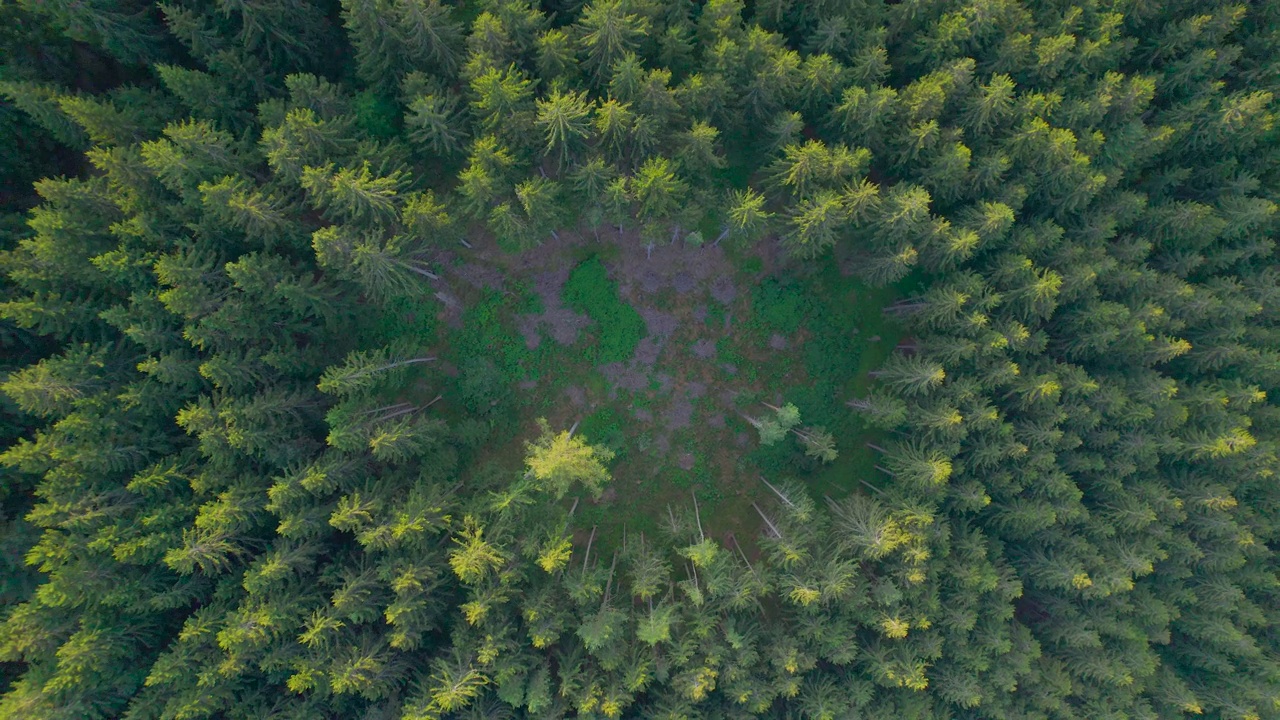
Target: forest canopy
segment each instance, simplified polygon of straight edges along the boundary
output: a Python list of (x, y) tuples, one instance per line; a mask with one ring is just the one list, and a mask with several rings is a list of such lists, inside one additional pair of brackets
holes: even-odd
[(1280, 218), (1280, 2), (1191, 0), (20, 0), (0, 4), (0, 717), (32, 720), (700, 718), (1099, 720), (1280, 718)]

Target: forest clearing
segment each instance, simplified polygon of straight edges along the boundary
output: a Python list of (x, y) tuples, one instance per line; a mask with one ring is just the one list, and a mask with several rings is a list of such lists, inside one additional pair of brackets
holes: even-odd
[[(481, 395), (460, 410), (471, 413), (497, 401), (504, 411), (517, 406), (516, 434), (480, 454), (489, 459), (504, 458), (509, 470), (518, 470), (537, 417), (547, 417), (555, 428), (580, 423), (580, 434), (615, 451), (614, 479), (603, 503), (582, 506), (580, 523), (654, 531), (669, 505), (688, 505), (691, 491), (702, 503), (709, 527), (753, 537), (761, 521), (749, 504), (771, 495), (764, 482), (744, 483), (761, 474), (798, 475), (818, 495), (845, 496), (862, 480), (874, 479), (868, 434), (845, 404), (870, 384), (868, 374), (892, 351), (898, 336), (880, 310), (895, 294), (863, 285), (832, 260), (798, 278), (788, 273), (776, 239), (736, 258), (720, 247), (691, 247), (680, 240), (648, 251), (633, 233), (604, 233), (600, 241), (562, 232), (563, 242), (550, 240), (514, 257), (497, 249), (491, 265), (483, 239), (444, 272), (457, 307), (445, 306), (436, 329), (439, 344), (456, 352), (446, 366), (460, 387)], [(808, 423), (827, 424), (840, 439), (838, 460), (795, 464), (804, 451), (795, 444), (763, 449), (745, 415), (791, 399), (802, 405)], [(641, 318), (630, 338), (601, 340), (604, 323), (564, 304), (565, 286), (575, 274), (584, 277), (582, 294), (615, 294)], [(598, 357), (601, 345), (617, 345), (631, 351), (624, 361)], [(437, 389), (425, 381), (417, 390), (424, 402)]]

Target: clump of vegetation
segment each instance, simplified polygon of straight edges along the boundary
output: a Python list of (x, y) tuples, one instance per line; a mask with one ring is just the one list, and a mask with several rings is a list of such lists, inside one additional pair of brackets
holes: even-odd
[(503, 374), (492, 360), (486, 357), (470, 356), (464, 359), (459, 371), (458, 387), (461, 398), (465, 406), (469, 411), (480, 414), (488, 414), (497, 410), (500, 403), (511, 396), (510, 389)]
[(615, 460), (624, 460), (626, 453), (626, 434), (624, 430), (624, 420), (613, 407), (605, 407), (586, 416), (581, 422), (579, 430), (585, 437), (591, 438), (614, 452)]
[(362, 324), (362, 344), (372, 346), (403, 342), (415, 343), (422, 347), (428, 347), (434, 343), (437, 330), (436, 315), (438, 308), (435, 302), (425, 297), (410, 295), (399, 295), (381, 302), (374, 312), (369, 313), (370, 321)]
[(490, 363), (507, 386), (513, 386), (525, 377), (533, 366), (534, 356), (510, 323), (511, 298), (496, 292), (490, 292), (463, 315), (463, 327), (449, 336), (450, 349), (463, 367), (476, 367), (477, 363)]
[(796, 332), (808, 314), (808, 300), (797, 283), (785, 283), (775, 278), (767, 278), (752, 289), (752, 321), (768, 331), (789, 335)]
[(573, 270), (563, 290), (564, 301), (571, 307), (584, 313), (595, 322), (596, 358), (599, 363), (625, 362), (633, 356), (636, 347), (647, 331), (643, 319), (636, 310), (620, 298), (616, 284), (608, 277), (606, 268), (598, 258), (593, 257), (583, 262)]

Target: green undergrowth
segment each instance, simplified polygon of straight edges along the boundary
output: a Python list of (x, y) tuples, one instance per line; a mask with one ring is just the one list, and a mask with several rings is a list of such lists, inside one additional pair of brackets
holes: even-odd
[(800, 284), (787, 278), (769, 278), (753, 287), (751, 298), (752, 313), (746, 324), (748, 328), (759, 330), (765, 329), (785, 334), (794, 333), (800, 325), (812, 312), (816, 299), (808, 295)]
[(590, 443), (607, 447), (615, 453), (613, 463), (618, 463), (626, 460), (630, 444), (625, 430), (626, 420), (617, 407), (607, 406), (588, 415), (581, 421), (578, 430)]
[(505, 384), (513, 384), (534, 376), (535, 352), (529, 349), (514, 326), (514, 316), (519, 309), (516, 300), (497, 291), (489, 291), (478, 303), (467, 309), (463, 317), (463, 327), (450, 334), (448, 345), (460, 368), (471, 365), (478, 361), (487, 361)]
[(566, 305), (585, 314), (595, 323), (592, 332), (595, 339), (594, 358), (598, 363), (624, 362), (630, 359), (646, 331), (644, 320), (634, 308), (622, 301), (618, 293), (617, 285), (608, 277), (606, 269), (598, 257), (591, 257), (576, 267), (571, 274), (564, 288), (563, 295)]
[(372, 322), (361, 324), (368, 336), (360, 344), (363, 348), (389, 344), (408, 344), (419, 347), (429, 347), (436, 339), (438, 306), (435, 300), (424, 295), (416, 296), (399, 296), (381, 302)]

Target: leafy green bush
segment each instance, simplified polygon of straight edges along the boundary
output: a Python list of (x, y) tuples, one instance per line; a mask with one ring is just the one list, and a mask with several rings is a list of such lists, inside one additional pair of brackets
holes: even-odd
[(811, 335), (803, 345), (803, 357), (806, 371), (811, 378), (820, 378), (835, 384), (842, 384), (858, 370), (863, 346), (852, 333), (852, 328), (856, 327), (851, 317), (839, 308), (826, 306), (805, 324)]
[(618, 294), (616, 284), (608, 278), (605, 266), (594, 256), (582, 263), (573, 270), (564, 289), (564, 299), (569, 306), (586, 314), (595, 322), (597, 339), (596, 358), (599, 363), (623, 362), (631, 358), (639, 342), (646, 334), (644, 320), (634, 308), (622, 301)]
[(772, 277), (753, 287), (752, 296), (753, 321), (772, 331), (788, 335), (796, 331), (807, 314), (809, 302), (799, 285), (789, 283), (785, 284)]
[(606, 446), (615, 453), (615, 463), (625, 455), (626, 444), (625, 435), (622, 428), (623, 422), (614, 408), (605, 407), (584, 418), (580, 424), (578, 430), (591, 444)]
[(502, 399), (508, 395), (507, 388), (504, 383), (504, 376), (489, 358), (473, 356), (464, 360), (460, 368), (458, 387), (464, 405), (470, 410), (477, 413), (486, 414), (496, 409)]
[(750, 451), (749, 460), (763, 474), (770, 477), (776, 477), (792, 475), (796, 473), (797, 469), (808, 470), (808, 467), (802, 467), (803, 453), (793, 442), (788, 441), (767, 445), (756, 443), (754, 448)]

